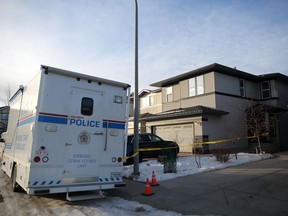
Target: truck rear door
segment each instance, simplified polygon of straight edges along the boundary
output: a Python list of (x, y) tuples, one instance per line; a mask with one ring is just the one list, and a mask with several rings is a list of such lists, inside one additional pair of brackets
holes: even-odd
[(104, 110), (99, 108), (101, 104), (105, 103), (105, 93), (77, 88), (73, 88), (71, 94), (71, 100), (70, 115), (68, 118), (68, 132), (67, 141), (65, 144), (66, 151), (64, 156), (66, 161), (65, 166), (64, 175), (65, 177), (64, 182), (71, 183), (77, 183), (94, 182), (99, 180), (99, 168), (101, 164), (103, 150), (105, 147), (105, 130), (102, 126), (103, 114)]

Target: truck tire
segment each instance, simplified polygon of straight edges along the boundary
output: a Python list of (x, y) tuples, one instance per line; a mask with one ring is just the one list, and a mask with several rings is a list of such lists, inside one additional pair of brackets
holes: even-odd
[(18, 192), (19, 190), (19, 186), (17, 182), (16, 183), (17, 173), (17, 164), (15, 164), (13, 168), (12, 175), (12, 188), (13, 192)]

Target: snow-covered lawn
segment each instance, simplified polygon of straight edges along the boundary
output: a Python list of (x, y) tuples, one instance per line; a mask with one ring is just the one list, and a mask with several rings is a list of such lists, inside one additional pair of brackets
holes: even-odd
[[(195, 156), (179, 157), (177, 160), (177, 173), (163, 173), (164, 169), (164, 165), (160, 163), (155, 160), (151, 160), (144, 162), (140, 163), (139, 167), (140, 173), (140, 177), (139, 175), (138, 181), (145, 182), (147, 177), (151, 182), (152, 171), (154, 171), (157, 178), (157, 182), (159, 181), (167, 180), (183, 176), (219, 169), (255, 161), (271, 158), (273, 156), (270, 154), (265, 154), (261, 155), (257, 154), (239, 153), (237, 155), (238, 160), (231, 153), (229, 161), (225, 163), (221, 163), (215, 159), (214, 155), (204, 155), (200, 156), (201, 168), (198, 168), (195, 160)], [(133, 165), (124, 167), (124, 176), (128, 177), (132, 174), (133, 170)], [(199, 157), (196, 158), (199, 160)]]

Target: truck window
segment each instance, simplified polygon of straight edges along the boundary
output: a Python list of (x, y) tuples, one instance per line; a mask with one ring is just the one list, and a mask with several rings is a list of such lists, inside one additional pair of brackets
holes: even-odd
[(83, 99), (82, 97), (81, 108), (81, 113), (82, 115), (91, 116), (93, 113), (93, 106), (94, 102), (92, 98), (90, 98), (84, 97)]

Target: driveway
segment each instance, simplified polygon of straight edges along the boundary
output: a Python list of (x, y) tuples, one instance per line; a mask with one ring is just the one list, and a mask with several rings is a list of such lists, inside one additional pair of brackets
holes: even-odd
[(214, 171), (179, 178), (162, 182), (160, 182), (160, 186), (152, 187), (152, 191), (156, 194), (147, 197), (140, 194), (144, 192), (145, 184), (126, 179), (127, 187), (123, 189), (117, 189), (109, 191), (109, 195), (122, 197), (128, 200), (132, 200), (147, 204), (159, 209), (177, 212), (186, 215), (240, 215), (251, 216), (259, 215), (263, 216), (268, 215), (288, 215), (288, 152), (276, 154), (274, 158)]

